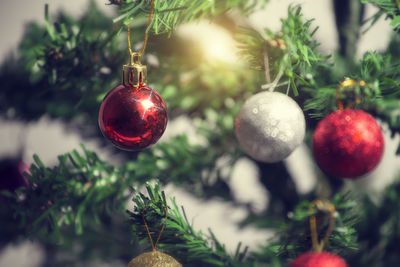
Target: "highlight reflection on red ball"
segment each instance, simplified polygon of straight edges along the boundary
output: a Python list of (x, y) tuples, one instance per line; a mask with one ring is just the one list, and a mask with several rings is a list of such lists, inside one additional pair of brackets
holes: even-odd
[(168, 119), (166, 106), (163, 100), (159, 94), (149, 86), (142, 86), (136, 87), (120, 85), (108, 93), (101, 104), (99, 114), (98, 120), (100, 128), (104, 136), (110, 140), (117, 147), (124, 150), (139, 150), (147, 147), (157, 142), (162, 135), (166, 128)]

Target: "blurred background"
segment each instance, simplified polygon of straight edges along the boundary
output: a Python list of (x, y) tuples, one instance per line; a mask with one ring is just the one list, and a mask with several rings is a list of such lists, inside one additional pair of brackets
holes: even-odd
[[(82, 139), (81, 135), (60, 120), (45, 117), (34, 123), (25, 123), (6, 120), (0, 116), (0, 158), (22, 156), (23, 161), (29, 164), (34, 153), (38, 154), (46, 165), (55, 164), (58, 155), (79, 147), (79, 143), (84, 143), (86, 147), (97, 152), (104, 159), (117, 164), (124, 158), (115, 157), (111, 148), (99, 144), (97, 139)], [(206, 231), (210, 226), (220, 241), (227, 245), (229, 251), (233, 251), (240, 240), (252, 249), (273, 234), (269, 231), (250, 228), (240, 228), (236, 225), (247, 213), (243, 207), (235, 207), (226, 202), (217, 200), (202, 202), (183, 190), (170, 185), (165, 189), (168, 194), (176, 196), (177, 202), (183, 204), (190, 220), (196, 228)], [(85, 12), (89, 5), (89, 1), (46, 1), (2, 0), (0, 4), (0, 33), (0, 59), (4, 60), (17, 52), (17, 47), (25, 28), (26, 23), (34, 21), (44, 24), (44, 5), (48, 2), (51, 15), (61, 10), (77, 18)], [(280, 19), (286, 16), (288, 6), (292, 4), (301, 4), (306, 18), (315, 18), (313, 25), (321, 27), (314, 37), (321, 43), (320, 50), (325, 53), (333, 53), (337, 48), (337, 36), (331, 0), (311, 0), (299, 1), (271, 0), (263, 10), (259, 10), (246, 18), (234, 18), (239, 15), (234, 12), (229, 13), (230, 17), (241, 20), (261, 32), (266, 27), (275, 32), (280, 29)], [(241, 64), (236, 54), (237, 50), (232, 34), (228, 29), (206, 21), (199, 23), (184, 25), (177, 29), (176, 34), (199, 45), (204, 56), (203, 60), (211, 64), (216, 59), (232, 64)], [(256, 210), (264, 210), (268, 205), (268, 193), (257, 179), (258, 170), (250, 160), (243, 158), (234, 166), (234, 173), (230, 182), (234, 195), (238, 200), (251, 203)], [(365, 190), (378, 195), (385, 185), (390, 183), (400, 168), (400, 160), (394, 156), (399, 136), (391, 137), (386, 125), (382, 124), (385, 134), (386, 145), (384, 158), (378, 167), (364, 179), (354, 182), (347, 186), (361, 187)], [(0, 252), (0, 266), (12, 266), (27, 267), (41, 266), (45, 256), (43, 247), (27, 240), (19, 244), (6, 246)], [(308, 149), (305, 145), (295, 151), (285, 162), (292, 174), (298, 191), (306, 194), (315, 186), (316, 178), (310, 166), (314, 164)], [(390, 39), (391, 28), (388, 21), (380, 19), (374, 27), (360, 38), (359, 44), (358, 57), (370, 50), (377, 51), (385, 49)], [(193, 124), (188, 117), (180, 116), (168, 124), (167, 130), (160, 142), (167, 140), (172, 136), (182, 133), (189, 134), (192, 142), (203, 142), (196, 135)], [(117, 14), (115, 8), (107, 5), (105, 0), (96, 0), (98, 7), (106, 14), (114, 18)], [(366, 6), (366, 17), (371, 16), (377, 10), (372, 6)], [(108, 266), (124, 266), (124, 263), (116, 262)], [(155, 56), (153, 64), (158, 64)], [(104, 266), (99, 262), (97, 266)]]

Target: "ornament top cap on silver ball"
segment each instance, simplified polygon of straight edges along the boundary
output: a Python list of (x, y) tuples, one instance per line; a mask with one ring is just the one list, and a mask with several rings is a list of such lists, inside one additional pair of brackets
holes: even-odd
[(135, 52), (131, 53), (130, 54), (130, 60), (128, 64), (124, 65), (123, 66), (122, 79), (122, 83), (126, 86), (130, 86), (134, 87), (143, 86), (147, 85), (147, 68), (146, 66), (141, 64), (140, 59), (141, 57), (139, 53)]

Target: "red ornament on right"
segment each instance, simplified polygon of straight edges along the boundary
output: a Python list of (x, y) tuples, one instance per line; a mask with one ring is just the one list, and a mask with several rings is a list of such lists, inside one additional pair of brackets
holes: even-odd
[(374, 169), (379, 163), (383, 155), (384, 149), (384, 138), (380, 127), (371, 115), (361, 110), (353, 109), (347, 109), (343, 110), (339, 110), (330, 114), (320, 121), (317, 126), (313, 136), (313, 154), (318, 164), (322, 170), (331, 175), (344, 178), (357, 178), (366, 174)]
[(334, 254), (327, 252), (308, 252), (301, 255), (294, 260), (290, 265), (290, 267), (348, 267), (348, 266), (344, 260), (340, 257)]

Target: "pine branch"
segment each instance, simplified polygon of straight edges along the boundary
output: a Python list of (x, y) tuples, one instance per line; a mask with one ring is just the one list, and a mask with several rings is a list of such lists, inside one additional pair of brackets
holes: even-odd
[(9, 213), (13, 214), (13, 218), (18, 218), (21, 234), (36, 236), (56, 242), (60, 242), (62, 238), (61, 232), (63, 228), (72, 227), (77, 235), (83, 234), (85, 228), (90, 226), (92, 222), (100, 223), (102, 216), (110, 214), (121, 209), (126, 199), (124, 193), (133, 180), (124, 175), (119, 169), (100, 160), (96, 154), (87, 150), (82, 146), (85, 155), (80, 154), (76, 151), (60, 156), (58, 166), (51, 168), (45, 166), (38, 156), (34, 155), (34, 161), (28, 173), (25, 174), (29, 182), (29, 188), (23, 189), (16, 195), (17, 202), (9, 208)]
[[(142, 242), (148, 242), (149, 238), (144, 224), (143, 215), (153, 234), (153, 241), (162, 228), (164, 222), (166, 226), (162, 234), (158, 247), (175, 257), (185, 266), (240, 266), (245, 256), (247, 249), (242, 250), (239, 244), (234, 256), (228, 255), (224, 245), (220, 243), (212, 232), (208, 235), (194, 229), (188, 221), (183, 208), (181, 213), (174, 199), (171, 199), (173, 207), (169, 209), (164, 192), (160, 190), (157, 183), (154, 187), (147, 182), (146, 187), (149, 197), (139, 193), (133, 198), (135, 206), (133, 211), (128, 211), (134, 235), (138, 235)], [(168, 210), (168, 218), (164, 219), (165, 213), (164, 209)]]
[[(388, 123), (393, 133), (399, 133), (400, 118), (397, 115), (400, 110), (400, 105), (398, 101), (400, 94), (400, 77), (396, 71), (400, 63), (397, 59), (393, 58), (389, 55), (370, 52), (365, 54), (359, 65), (359, 73), (348, 78), (359, 80), (364, 80), (368, 85), (368, 87), (363, 87), (357, 86), (354, 88), (346, 88), (342, 89), (341, 99), (346, 103), (354, 102), (355, 98), (358, 98), (362, 101), (354, 107), (364, 109), (381, 118)], [(336, 91), (341, 81), (337, 81), (337, 83), (326, 87), (318, 88), (305, 88), (304, 90), (309, 93), (309, 97), (305, 102), (305, 110), (310, 111), (311, 116), (317, 118), (322, 117), (337, 109), (336, 104)]]
[[(166, 33), (171, 34), (179, 25), (207, 18), (213, 18), (229, 10), (234, 9), (240, 10), (243, 14), (247, 14), (256, 7), (258, 1), (252, 0), (202, 1), (204, 0), (155, 0), (154, 5), (154, 16), (150, 25), (146, 31), (152, 31), (157, 34)], [(115, 4), (120, 6), (120, 11), (121, 15), (114, 19), (114, 22), (122, 21), (125, 26), (133, 22), (137, 22), (137, 18), (141, 16), (148, 16), (151, 1), (147, 0), (123, 0)], [(113, 5), (116, 1), (111, 1)]]
[(373, 267), (397, 265), (400, 261), (400, 257), (398, 253), (398, 243), (400, 239), (400, 181), (398, 176), (394, 183), (388, 186), (380, 195), (379, 200), (370, 195), (365, 195), (362, 199), (363, 205), (359, 210), (360, 218), (357, 224), (358, 237), (360, 248), (356, 254), (352, 255), (348, 262), (352, 266), (369, 266)]
[[(107, 92), (121, 82), (118, 74), (127, 58), (116, 37), (116, 31), (104, 15), (100, 13), (94, 5), (79, 21), (61, 13), (52, 25), (47, 17), (46, 27), (30, 24), (21, 43), (20, 58), (10, 59), (2, 65), (0, 72), (0, 82), (2, 89), (0, 93), (0, 111), (4, 114), (9, 114), (9, 118), (36, 120), (45, 114), (68, 121), (82, 119), (91, 122), (85, 126), (97, 126), (97, 114), (100, 103)], [(149, 82), (163, 97), (173, 118), (184, 112), (193, 116), (205, 116), (203, 111), (208, 108), (229, 110), (226, 103), (243, 99), (244, 92), (251, 93), (256, 87), (257, 76), (247, 69), (236, 66), (211, 66), (206, 63), (200, 63), (197, 57), (182, 57), (165, 50), (166, 46), (177, 46), (176, 39), (167, 41), (162, 38), (157, 41), (156, 53), (162, 63), (159, 69), (149, 65)], [(181, 44), (177, 51), (181, 53), (187, 45)]]
[[(122, 170), (99, 159), (96, 154), (82, 147), (83, 153), (75, 151), (59, 156), (57, 167), (46, 167), (38, 156), (34, 155), (34, 161), (28, 173), (24, 173), (29, 183), (29, 188), (20, 188), (15, 193), (7, 192), (8, 202), (0, 201), (0, 229), (1, 243), (16, 241), (22, 238), (34, 240), (51, 247), (57, 245), (57, 252), (67, 252), (68, 258), (63, 257), (63, 259), (81, 263), (94, 258), (109, 260), (121, 259), (126, 260), (132, 254), (132, 246), (128, 247), (129, 241), (125, 237), (128, 228), (124, 220), (124, 207), (128, 198), (127, 191), (134, 182), (133, 178), (127, 176)], [(57, 262), (62, 266), (62, 262)]]
[[(173, 183), (179, 186), (184, 186), (187, 190), (196, 192), (199, 197), (207, 198), (217, 195), (225, 200), (232, 199), (229, 187), (219, 171), (223, 166), (217, 166), (217, 159), (226, 153), (222, 148), (215, 150), (207, 149), (208, 146), (190, 145), (186, 136), (178, 136), (167, 143), (163, 143), (152, 149), (140, 154), (135, 161), (129, 161), (121, 167), (113, 166), (98, 158), (96, 154), (83, 147), (84, 156), (76, 151), (60, 156), (58, 165), (52, 168), (47, 167), (43, 164), (38, 156), (34, 157), (35, 164), (31, 165), (30, 172), (27, 176), (30, 187), (19, 192), (15, 197), (15, 205), (10, 206), (4, 214), (14, 214), (12, 218), (7, 215), (9, 221), (16, 217), (21, 223), (18, 227), (18, 232), (23, 235), (30, 235), (57, 243), (62, 240), (61, 232), (74, 230), (76, 235), (84, 234), (85, 227), (91, 227), (93, 223), (98, 224), (103, 216), (109, 216), (120, 211), (126, 200), (126, 192), (130, 187), (143, 185), (151, 177), (159, 177), (162, 183)], [(239, 152), (232, 152), (238, 155), (226, 164), (232, 165), (238, 157)], [(197, 158), (191, 155), (200, 155)], [(12, 229), (15, 225), (9, 224)], [(212, 142), (213, 137), (209, 136)], [(4, 231), (8, 231), (5, 226)]]
[(377, 6), (379, 9), (373, 16), (366, 21), (366, 22), (370, 22), (370, 27), (371, 27), (377, 22), (379, 18), (385, 15), (385, 19), (391, 19), (390, 25), (393, 26), (394, 30), (398, 32), (400, 31), (400, 2), (397, 0), (361, 0), (362, 3), (371, 3)]
[(45, 114), (55, 117), (62, 117), (66, 119), (81, 117), (98, 109), (99, 104), (105, 94), (112, 86), (118, 77), (110, 74), (111, 70), (117, 69), (122, 65), (123, 57), (117, 41), (115, 38), (117, 31), (112, 29), (111, 22), (103, 19), (104, 15), (96, 7), (93, 3), (81, 19), (75, 20), (61, 12), (53, 25), (49, 22), (48, 9), (46, 5), (46, 27), (41, 27), (34, 23), (29, 24), (20, 46), (20, 58), (15, 61), (7, 62), (1, 66), (0, 82), (3, 86), (0, 95), (0, 110), (3, 114), (10, 110), (14, 110), (16, 118), (34, 120)]
[[(47, 23), (47, 28), (32, 25), (22, 43), (21, 61), (29, 63), (26, 70), (17, 65), (16, 70), (5, 64), (0, 75), (1, 84), (0, 101), (3, 114), (12, 109), (17, 118), (37, 119), (44, 114), (68, 120), (82, 118), (85, 122), (85, 130), (91, 130), (91, 136), (97, 123), (98, 107), (106, 92), (112, 88), (111, 84), (118, 76), (98, 73), (104, 68), (101, 62), (111, 62), (114, 57), (123, 55), (117, 48), (117, 43), (106, 39), (116, 35), (98, 34), (99, 28), (100, 22), (94, 21), (100, 16), (94, 7), (85, 16), (85, 28), (75, 20), (61, 14), (54, 25)], [(165, 74), (162, 69), (152, 71), (151, 76), (157, 77), (154, 88), (160, 90), (171, 114), (190, 113), (197, 117), (197, 130), (200, 138), (207, 142), (203, 145), (191, 145), (186, 136), (179, 136), (146, 152), (130, 155), (132, 159), (124, 166), (126, 173), (133, 176), (138, 183), (144, 183), (150, 177), (158, 177), (162, 183), (172, 182), (176, 184), (185, 185), (200, 196), (207, 198), (217, 194), (225, 199), (231, 199), (230, 190), (226, 180), (230, 177), (223, 177), (217, 164), (220, 157), (229, 157), (228, 164), (233, 164), (242, 155), (237, 146), (233, 133), (233, 120), (246, 94), (251, 93), (255, 88), (254, 75), (247, 69), (234, 69), (236, 75), (232, 75), (233, 68), (211, 67), (205, 64), (197, 65), (197, 69), (181, 74), (178, 70)], [(62, 58), (44, 55), (46, 50), (54, 51), (54, 47), (63, 51)], [(74, 67), (71, 71), (71, 65), (80, 55), (85, 57)], [(168, 66), (180, 65), (181, 71), (185, 67), (179, 62), (169, 62)], [(50, 82), (52, 73), (57, 73), (54, 83)], [(106, 55), (104, 60), (96, 61), (102, 55)], [(104, 140), (96, 129), (96, 136)], [(91, 51), (93, 47), (98, 48), (95, 54)], [(43, 38), (37, 38), (38, 34), (46, 36)], [(107, 36), (105, 40), (99, 36)], [(165, 80), (169, 81), (165, 87)], [(154, 169), (154, 162), (158, 164)], [(80, 128), (80, 134), (84, 133)], [(94, 75), (90, 77), (87, 73)]]
[(309, 86), (315, 84), (313, 75), (317, 66), (324, 65), (329, 56), (321, 56), (317, 50), (318, 44), (312, 37), (318, 28), (310, 31), (310, 27), (313, 20), (308, 20), (304, 22), (300, 6), (294, 7), (290, 6), (288, 10), (288, 17), (282, 20), (282, 28), (280, 32), (273, 34), (269, 30), (265, 30), (265, 37), (253, 30), (249, 29), (242, 29), (242, 33), (237, 35), (237, 39), (240, 43), (241, 55), (249, 62), (251, 67), (258, 70), (266, 70), (264, 59), (265, 54), (268, 54), (269, 68), (272, 77), (276, 77), (277, 82), (265, 86), (277, 86), (285, 89), (287, 94), (292, 89), (294, 96), (298, 95), (298, 86)]
[[(316, 211), (310, 212), (310, 202), (304, 201), (297, 205), (294, 211), (288, 214), (290, 221), (282, 224), (280, 230), (274, 240), (272, 240), (264, 247), (258, 251), (253, 253), (252, 257), (261, 261), (272, 262), (276, 262), (276, 266), (285, 266), (294, 258), (303, 253), (312, 249), (310, 229), (308, 219), (313, 214), (317, 216), (317, 222), (318, 232), (322, 237), (327, 228), (328, 222), (328, 218), (325, 213), (317, 212)], [(355, 209), (356, 203), (346, 197), (342, 197), (337, 194), (332, 200), (337, 212), (336, 225), (325, 248), (325, 250), (338, 254), (344, 257), (354, 254), (358, 248), (355, 226), (358, 220), (355, 216)]]

